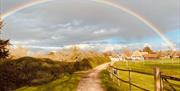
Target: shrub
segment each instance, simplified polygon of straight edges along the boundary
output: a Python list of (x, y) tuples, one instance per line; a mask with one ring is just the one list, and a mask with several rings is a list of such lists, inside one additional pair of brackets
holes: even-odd
[(59, 77), (59, 75), (66, 73), (73, 73), (75, 70), (74, 71), (72, 67), (73, 63), (61, 62), (56, 62), (49, 59), (39, 59), (28, 57), (25, 57), (15, 60), (4, 61), (4, 62), (0, 64), (0, 91), (7, 91), (18, 88), (19, 87), (26, 85), (36, 85), (44, 83), (46, 83), (55, 79)]
[(64, 62), (54, 61), (49, 59), (26, 57), (21, 58), (14, 60), (1, 61), (0, 66), (0, 91), (10, 91), (26, 85), (30, 86), (33, 85), (37, 85), (44, 84), (56, 79), (61, 75), (66, 74), (71, 74), (76, 71), (92, 69), (94, 67), (105, 62), (109, 61), (110, 60), (106, 57), (104, 56), (100, 56), (98, 57), (93, 57), (85, 58), (77, 62)]

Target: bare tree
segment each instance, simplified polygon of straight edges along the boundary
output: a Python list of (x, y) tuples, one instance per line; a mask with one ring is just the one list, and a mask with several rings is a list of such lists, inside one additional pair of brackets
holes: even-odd
[(0, 18), (0, 28), (1, 30), (3, 26), (3, 22)]
[(123, 48), (122, 52), (125, 56), (130, 57), (132, 53), (130, 49), (126, 48)]
[[(0, 59), (4, 59), (8, 58), (9, 54), (9, 49), (8, 51), (7, 47), (10, 43), (9, 44), (9, 40), (6, 40), (0, 39)], [(1, 33), (3, 25), (3, 22), (0, 17), (0, 33)]]

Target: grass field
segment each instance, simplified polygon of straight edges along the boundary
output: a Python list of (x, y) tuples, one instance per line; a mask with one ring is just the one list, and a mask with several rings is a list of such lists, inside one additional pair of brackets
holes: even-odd
[(71, 75), (69, 74), (63, 75), (63, 77), (60, 77), (60, 78), (49, 83), (43, 85), (33, 86), (27, 86), (20, 88), (14, 91), (76, 91), (78, 84), (80, 80), (80, 78), (85, 74), (82, 72), (77, 72)]
[[(163, 74), (178, 77), (180, 77), (180, 59), (167, 59), (165, 60), (154, 60), (140, 61), (136, 61), (120, 62), (114, 63), (114, 66), (118, 68), (125, 69), (130, 69), (143, 72), (151, 73), (155, 72), (152, 70), (156, 67), (159, 67), (162, 73)], [(137, 73), (131, 73), (132, 84), (133, 83), (134, 83), (141, 87), (145, 88), (151, 91), (155, 90), (154, 89), (154, 78), (153, 76), (145, 75)], [(128, 81), (128, 72), (120, 71), (117, 72), (120, 74), (118, 74), (121, 79)], [(180, 82), (174, 81), (169, 81), (172, 83), (177, 85), (172, 85), (178, 90), (176, 91), (180, 91)], [(121, 82), (120, 83), (120, 89), (121, 89), (129, 88), (129, 85), (125, 83)], [(168, 91), (172, 91), (172, 89), (165, 83), (164, 85), (167, 90)], [(132, 90), (135, 91), (142, 91), (134, 87), (132, 87)], [(122, 90), (125, 91), (127, 90)], [(110, 80), (112, 80), (111, 78)]]

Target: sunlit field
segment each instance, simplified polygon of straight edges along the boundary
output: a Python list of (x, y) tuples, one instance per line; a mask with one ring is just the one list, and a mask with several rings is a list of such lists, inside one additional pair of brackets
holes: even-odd
[[(139, 61), (134, 61), (122, 62), (118, 62), (114, 64), (115, 67), (123, 69), (129, 69), (137, 71), (149, 73), (153, 73), (155, 67), (159, 67), (162, 74), (175, 77), (180, 77), (180, 59), (165, 59), (163, 60), (155, 60)], [(135, 73), (131, 72), (131, 75), (132, 83), (134, 83), (141, 87), (145, 88), (152, 91), (154, 90), (154, 78), (153, 76), (145, 75), (137, 73)], [(127, 81), (128, 81), (128, 72), (118, 71), (119, 75), (119, 77)], [(168, 81), (173, 84), (175, 84), (172, 86), (178, 90), (176, 91), (180, 90), (180, 82), (174, 81)], [(129, 85), (124, 83), (120, 82), (121, 86), (121, 88), (128, 88)], [(165, 82), (164, 85), (164, 89), (167, 90), (172, 90)], [(140, 90), (132, 86), (132, 90), (134, 91), (138, 91)]]

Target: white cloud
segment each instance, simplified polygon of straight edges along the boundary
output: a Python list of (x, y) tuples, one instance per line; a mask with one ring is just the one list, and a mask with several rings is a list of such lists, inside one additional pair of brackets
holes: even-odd
[(51, 25), (50, 28), (52, 29), (57, 28), (61, 28), (68, 27), (72, 24), (71, 23), (68, 23), (64, 24), (59, 24)]
[(101, 34), (105, 33), (105, 30), (104, 29), (101, 29), (96, 31), (92, 32), (95, 34)]
[(20, 44), (25, 45), (36, 43), (41, 42), (37, 40), (26, 40), (24, 41), (11, 41), (10, 43), (14, 45)]
[(55, 36), (52, 36), (51, 39), (56, 40), (59, 38)]
[(152, 46), (148, 43), (146, 43), (145, 42), (144, 47), (148, 47), (152, 48)]
[(45, 47), (41, 46), (37, 46), (27, 45), (26, 47), (30, 49), (37, 49), (49, 51), (59, 50), (64, 49), (68, 49), (73, 47), (77, 47), (83, 50), (92, 50), (104, 52), (109, 51), (113, 51), (120, 50), (125, 47), (128, 47), (126, 45), (116, 44), (76, 44), (72, 45), (66, 45), (62, 47), (53, 47), (43, 46)]
[[(150, 30), (147, 26), (140, 21), (134, 17), (127, 14), (115, 8), (102, 4), (91, 2), (87, 0), (54, 0), (51, 2), (40, 5), (37, 5), (33, 7), (27, 8), (16, 13), (9, 17), (5, 20), (5, 24), (3, 33), (4, 33), (6, 37), (13, 40), (12, 44), (19, 44), (32, 45), (33, 48), (50, 49), (56, 48), (54, 49), (61, 48), (56, 46), (63, 46), (77, 44), (81, 44), (80, 47), (84, 49), (88, 48), (93, 49), (108, 50), (120, 49), (121, 45), (125, 45), (130, 46), (133, 48), (138, 48), (143, 47), (146, 38), (153, 38), (157, 36), (154, 32)], [(163, 0), (153, 0), (149, 1), (145, 0), (141, 2), (137, 0), (121, 0), (117, 1), (113, 1), (114, 3), (121, 4), (136, 12), (145, 17), (151, 22), (156, 25), (159, 29), (163, 30), (161, 32), (165, 34), (166, 32), (178, 27), (179, 29), (179, 10), (179, 6), (175, 0), (168, 0), (164, 3)], [(16, 7), (20, 5), (19, 3), (23, 4), (28, 0), (3, 0), (4, 10), (9, 10), (14, 9), (11, 7)], [(124, 41), (124, 43), (120, 43), (115, 46), (113, 44), (108, 46), (107, 43), (110, 43), (113, 37)], [(54, 46), (56, 47), (45, 47), (47, 46)], [(163, 41), (159, 41), (160, 44)], [(105, 41), (109, 39), (110, 41)], [(133, 42), (138, 42), (137, 44)], [(159, 44), (155, 46), (160, 46)], [(155, 3), (160, 2), (162, 3)]]

